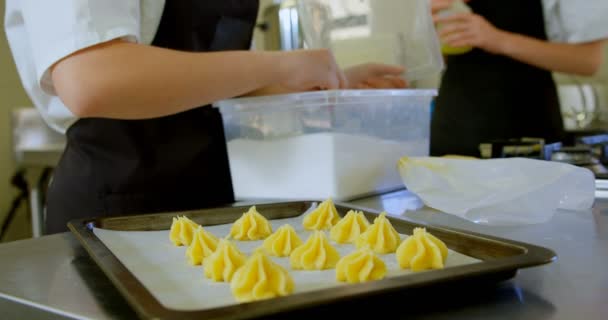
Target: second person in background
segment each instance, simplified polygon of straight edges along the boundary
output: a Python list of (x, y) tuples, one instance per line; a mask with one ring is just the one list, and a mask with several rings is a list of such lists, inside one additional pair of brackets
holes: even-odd
[(608, 37), (608, 2), (601, 0), (479, 0), (464, 1), (473, 11), (447, 15), (441, 14), (458, 0), (431, 0), (435, 23), (441, 26), (438, 33), (443, 43), (453, 48), (473, 47), (473, 50), (460, 55), (447, 56), (447, 70), (443, 76), (432, 122), (431, 139), (431, 154), (437, 156), (451, 154), (479, 156), (479, 144), (496, 140), (528, 137), (543, 138), (550, 142), (560, 141), (565, 137), (557, 92), (551, 72), (558, 72), (589, 76), (595, 74), (601, 66), (604, 40)]

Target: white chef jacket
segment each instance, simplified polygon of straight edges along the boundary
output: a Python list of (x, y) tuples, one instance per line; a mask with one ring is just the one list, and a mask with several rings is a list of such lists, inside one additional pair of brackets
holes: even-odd
[(116, 39), (124, 39), (128, 41), (149, 44), (153, 40), (164, 9), (165, 0), (6, 0), (5, 31), (23, 85), (30, 98), (45, 120), (52, 128), (60, 132), (65, 132), (77, 119), (56, 95), (49, 70), (59, 60), (79, 50), (101, 43)]
[[(63, 58), (81, 49), (111, 40), (119, 38), (134, 42), (149, 44), (154, 38), (166, 0), (6, 0), (5, 32), (25, 90), (48, 124), (59, 132), (65, 132), (77, 119), (56, 95), (49, 72), (50, 67)], [(608, 38), (608, 0), (543, 0), (547, 31), (550, 41), (579, 43)]]

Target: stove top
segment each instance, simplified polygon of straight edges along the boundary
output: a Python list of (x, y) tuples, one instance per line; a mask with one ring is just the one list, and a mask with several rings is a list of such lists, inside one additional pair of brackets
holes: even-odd
[(594, 172), (597, 179), (608, 179), (608, 134), (601, 134), (575, 136), (572, 143), (559, 142), (555, 143), (545, 143), (544, 139), (536, 138), (519, 138), (503, 140), (497, 140), (480, 144), (480, 151), (481, 157), (485, 159), (494, 158), (524, 157), (566, 163), (587, 168)]

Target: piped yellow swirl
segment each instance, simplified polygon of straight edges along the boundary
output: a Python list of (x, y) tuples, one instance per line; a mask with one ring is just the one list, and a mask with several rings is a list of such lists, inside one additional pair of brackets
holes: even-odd
[(246, 302), (267, 299), (291, 294), (294, 289), (294, 282), (287, 270), (275, 263), (265, 254), (259, 249), (248, 259), (242, 267), (238, 269), (232, 278), (231, 283), (231, 289), (234, 297), (240, 302)]
[(193, 239), (190, 245), (186, 251), (186, 257), (188, 258), (188, 262), (192, 265), (200, 265), (204, 259), (212, 254), (216, 250), (218, 243), (218, 239), (211, 233), (204, 230), (202, 226), (198, 226), (193, 237)]
[(170, 239), (172, 243), (176, 246), (188, 246), (191, 244), (195, 230), (200, 226), (185, 216), (179, 217), (174, 217), (172, 223), (170, 231)]
[(272, 233), (272, 228), (268, 220), (257, 211), (255, 206), (252, 206), (247, 212), (243, 214), (241, 218), (234, 222), (230, 232), (230, 237), (234, 239), (243, 241), (250, 240), (259, 240), (264, 239)]
[(386, 217), (386, 212), (382, 212), (379, 216), (375, 218), (374, 223), (363, 233), (359, 237), (356, 242), (357, 248), (368, 246), (375, 252), (381, 254), (391, 253), (395, 251), (400, 242), (400, 235), (394, 228), (391, 223)]
[(396, 252), (396, 258), (401, 268), (411, 268), (412, 271), (419, 271), (431, 269), (441, 269), (443, 268), (448, 255), (448, 248), (442, 241), (426, 231), (424, 228), (415, 228), (413, 235), (408, 237), (401, 243)]
[(336, 266), (336, 279), (339, 281), (351, 283), (358, 283), (376, 280), (379, 280), (385, 277), (387, 270), (385, 263), (368, 247), (364, 247), (340, 259)]
[(346, 243), (352, 243), (356, 241), (360, 234), (366, 231), (370, 224), (364, 215), (363, 212), (350, 210), (335, 226), (333, 226), (330, 232), (330, 238), (334, 241), (341, 244)]
[(315, 209), (306, 216), (303, 221), (303, 225), (305, 229), (310, 230), (325, 230), (329, 229), (337, 223), (340, 219), (336, 209), (331, 198), (323, 202)]
[(286, 224), (277, 229), (276, 232), (264, 240), (263, 245), (264, 250), (269, 254), (274, 256), (281, 257), (285, 257), (290, 255), (294, 249), (301, 245), (302, 241), (297, 234), (294, 228), (290, 225)]
[(329, 242), (323, 231), (315, 231), (307, 240), (304, 244), (296, 248), (290, 255), (290, 263), (292, 268), (296, 270), (300, 269), (309, 270), (321, 270), (334, 268), (340, 257), (338, 252)]
[(215, 281), (224, 281), (229, 282), (234, 274), (246, 261), (246, 256), (238, 250), (238, 248), (231, 242), (225, 239), (221, 239), (218, 244), (218, 246), (214, 253), (204, 259), (203, 263), (204, 273), (205, 276)]

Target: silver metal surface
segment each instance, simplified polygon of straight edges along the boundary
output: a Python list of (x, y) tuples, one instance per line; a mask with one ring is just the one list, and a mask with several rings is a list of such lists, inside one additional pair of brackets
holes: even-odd
[[(479, 293), (466, 293), (454, 298), (457, 302), (438, 301), (434, 308), (415, 317), (426, 319), (573, 319), (582, 317), (586, 320), (606, 318), (608, 306), (605, 302), (608, 292), (608, 201), (598, 200), (593, 211), (579, 212), (558, 212), (552, 220), (544, 224), (519, 227), (493, 227), (477, 225), (453, 216), (426, 209), (406, 212), (402, 217), (409, 220), (462, 229), (535, 244), (553, 249), (558, 253), (558, 261), (546, 266), (523, 270), (513, 279), (487, 292)], [(0, 245), (0, 307), (3, 319), (22, 318), (66, 317), (100, 319), (134, 319), (135, 315), (114, 287), (78, 243), (70, 233)], [(392, 214), (400, 214), (412, 201), (404, 191), (350, 202), (356, 205), (386, 211)], [(28, 312), (25, 316), (15, 312)], [(402, 318), (412, 318), (404, 313)], [(394, 312), (391, 317), (399, 318)]]
[(604, 180), (596, 179), (596, 189), (595, 193), (596, 199), (608, 199), (608, 180)]
[(65, 135), (57, 132), (49, 127), (44, 121), (37, 110), (33, 108), (22, 108), (14, 110), (11, 116), (11, 122), (13, 138), (13, 150), (15, 159), (18, 166), (25, 167), (52, 167), (57, 164), (66, 143)]
[(58, 163), (66, 143), (66, 139), (64, 135), (57, 132), (52, 129), (46, 124), (38, 111), (34, 108), (22, 108), (12, 111), (11, 120), (13, 147), (13, 153), (17, 167), (26, 169), (26, 177), (29, 186), (28, 197), (32, 227), (32, 233), (35, 238), (42, 236), (44, 223), (43, 201), (44, 197), (39, 181), (43, 169), (48, 167), (53, 168)]
[(284, 51), (295, 50), (303, 47), (302, 33), (300, 29), (300, 23), (295, 0), (289, 0), (269, 5), (263, 12), (264, 38), (264, 45), (266, 50), (279, 50)]
[[(66, 318), (95, 319), (135, 319), (136, 316), (117, 291), (76, 240), (70, 233), (65, 233), (36, 239), (8, 243), (0, 246), (0, 305), (2, 312), (1, 319)], [(32, 317), (26, 316), (32, 313)]]
[(566, 163), (576, 165), (586, 165), (594, 163), (594, 159), (591, 153), (591, 151), (583, 153), (584, 152), (576, 152), (576, 153), (559, 150), (552, 154), (551, 160), (553, 161)]
[(283, 50), (295, 50), (300, 48), (301, 44), (299, 22), (299, 18), (295, 1), (291, 0), (283, 1), (280, 5), (279, 13), (279, 18), (281, 34), (281, 42)]
[(608, 180), (596, 180), (596, 189), (599, 190), (608, 190)]

